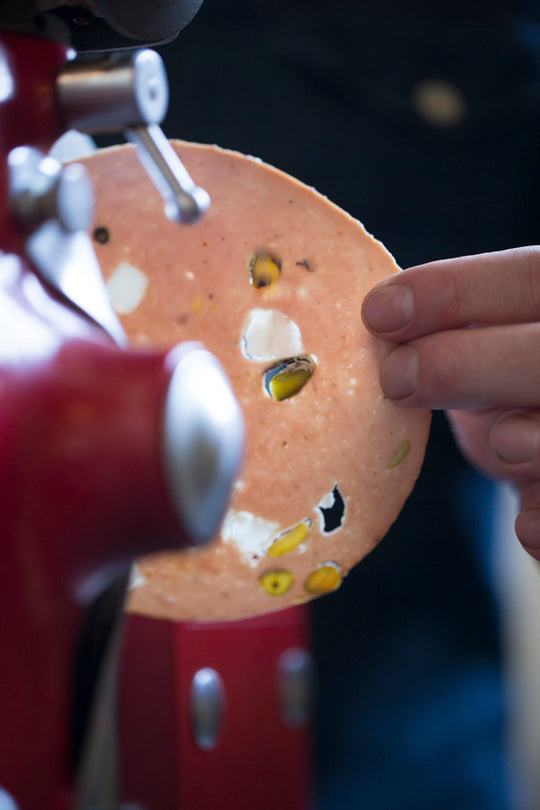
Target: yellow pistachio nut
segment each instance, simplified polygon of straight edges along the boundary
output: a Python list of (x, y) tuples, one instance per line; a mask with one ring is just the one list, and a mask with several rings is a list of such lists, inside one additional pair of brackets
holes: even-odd
[(267, 253), (256, 253), (251, 259), (249, 267), (249, 273), (250, 283), (257, 289), (268, 287), (275, 285), (279, 280), (281, 272), (281, 263), (278, 258)]
[(260, 581), (263, 588), (269, 595), (278, 596), (282, 595), (289, 591), (294, 581), (294, 575), (289, 571), (282, 569), (276, 569), (265, 572), (261, 577)]
[(292, 528), (288, 529), (277, 536), (268, 549), (268, 554), (272, 556), (280, 556), (291, 551), (302, 543), (307, 537), (311, 524), (311, 520), (307, 518)]
[(304, 584), (305, 590), (309, 593), (315, 595), (328, 593), (335, 590), (341, 585), (342, 579), (341, 567), (335, 562), (331, 561), (327, 561), (316, 567), (307, 578)]
[(396, 467), (405, 459), (409, 452), (410, 448), (410, 440), (406, 439), (400, 446), (396, 452), (389, 461), (387, 465), (387, 469), (392, 469)]
[(296, 395), (303, 387), (313, 374), (314, 368), (314, 363), (309, 357), (294, 357), (282, 361), (272, 366), (265, 371), (263, 379), (264, 388), (271, 397), (277, 401), (282, 401)]

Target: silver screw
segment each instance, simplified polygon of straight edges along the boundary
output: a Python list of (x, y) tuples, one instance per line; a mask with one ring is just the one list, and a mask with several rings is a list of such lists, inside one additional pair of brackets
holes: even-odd
[(32, 231), (49, 219), (56, 220), (68, 234), (88, 229), (92, 221), (94, 208), (94, 197), (92, 185), (85, 167), (79, 164), (73, 164), (63, 167), (57, 160), (30, 147), (13, 148), (8, 157), (10, 181), (10, 202), (12, 209), (24, 226)]

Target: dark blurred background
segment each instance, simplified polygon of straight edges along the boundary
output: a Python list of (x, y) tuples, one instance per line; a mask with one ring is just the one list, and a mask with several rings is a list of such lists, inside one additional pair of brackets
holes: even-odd
[[(456, 1), (451, 4), (406, 0), (366, 2), (283, 0), (206, 0), (196, 18), (174, 43), (160, 49), (167, 66), (173, 98), (164, 127), (167, 136), (216, 144), (257, 156), (310, 184), (362, 221), (368, 230), (384, 242), (402, 267), (440, 258), (539, 242), (540, 139), (540, 14), (538, 2)], [(313, 604), (313, 641), (319, 681), (316, 733), (316, 810), (515, 810), (518, 801), (511, 788), (506, 740), (507, 706), (499, 605), (493, 577), (493, 487), (473, 472), (457, 451), (443, 414), (436, 414), (423, 473), (402, 515), (384, 542), (349, 576), (340, 591)]]

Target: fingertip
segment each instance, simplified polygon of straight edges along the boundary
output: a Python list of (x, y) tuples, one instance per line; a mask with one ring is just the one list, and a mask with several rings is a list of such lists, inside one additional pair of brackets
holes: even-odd
[(517, 517), (515, 523), (515, 531), (519, 541), (527, 552), (534, 558), (540, 561), (540, 508), (536, 507), (530, 507), (521, 511)]
[(372, 290), (365, 298), (362, 305), (362, 316), (365, 326), (373, 333), (379, 335), (386, 335), (399, 331), (410, 324), (414, 315), (415, 303), (414, 294), (407, 285), (392, 281), (383, 283)]
[(386, 397), (393, 400), (403, 400), (413, 395), (416, 389), (418, 378), (418, 353), (416, 348), (409, 344), (402, 344), (391, 351), (383, 361), (380, 371), (380, 383)]
[(529, 464), (537, 459), (540, 454), (540, 424), (536, 419), (521, 413), (504, 414), (492, 427), (490, 439), (492, 449), (498, 461), (504, 466), (516, 467), (515, 465)]

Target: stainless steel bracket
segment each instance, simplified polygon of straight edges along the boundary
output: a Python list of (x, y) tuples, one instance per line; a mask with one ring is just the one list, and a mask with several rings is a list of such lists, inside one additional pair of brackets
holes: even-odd
[(84, 166), (76, 164), (63, 167), (58, 161), (31, 147), (21, 146), (14, 149), (8, 154), (9, 200), (11, 209), (26, 234), (25, 248), (27, 254), (44, 280), (55, 290), (76, 306), (102, 328), (121, 346), (127, 345), (126, 335), (112, 306), (90, 238), (87, 232), (93, 216), (94, 202), (92, 185)]

